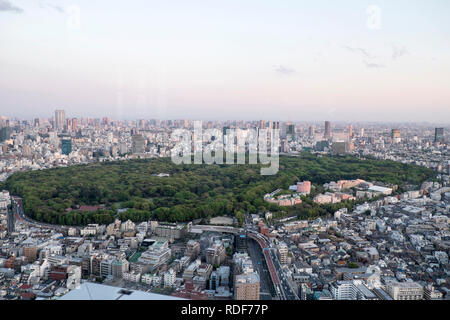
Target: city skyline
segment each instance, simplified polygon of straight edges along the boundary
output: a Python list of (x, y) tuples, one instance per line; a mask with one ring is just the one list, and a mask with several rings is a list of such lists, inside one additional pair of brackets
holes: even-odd
[(0, 77), (0, 115), (26, 117), (31, 113), (36, 117), (43, 117), (60, 108), (75, 117), (89, 113), (92, 117), (131, 118), (186, 118), (202, 120), (253, 119), (277, 119), (281, 121), (318, 121), (326, 118), (332, 121), (347, 121), (440, 122), (450, 118), (449, 48), (444, 44), (450, 34), (449, 3), (445, 1), (400, 1), (392, 2), (347, 1), (343, 3), (290, 1), (279, 4), (270, 1), (246, 2), (230, 1), (219, 3), (213, 8), (202, 1), (176, 2), (176, 6), (152, 1), (138, 1), (131, 7), (122, 2), (110, 1), (105, 11), (105, 3), (85, 1), (35, 2), (2, 0), (0, 27), (0, 36), (7, 45), (0, 53), (0, 65), (3, 71)]

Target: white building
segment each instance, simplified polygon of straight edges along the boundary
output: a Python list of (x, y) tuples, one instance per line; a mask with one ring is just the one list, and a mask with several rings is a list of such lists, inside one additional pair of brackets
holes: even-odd
[(164, 273), (164, 286), (168, 287), (172, 287), (174, 284), (176, 275), (173, 269), (169, 269), (168, 271)]
[(140, 282), (141, 278), (141, 274), (137, 272), (133, 271), (129, 272), (124, 272), (123, 275), (123, 279), (126, 281), (134, 282), (136, 283)]
[(422, 300), (423, 298), (424, 291), (422, 286), (415, 282), (401, 282), (391, 281), (386, 286), (386, 290), (389, 295), (395, 300)]

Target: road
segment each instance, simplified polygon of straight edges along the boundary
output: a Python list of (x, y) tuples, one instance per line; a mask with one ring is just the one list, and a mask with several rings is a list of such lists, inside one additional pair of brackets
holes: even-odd
[(33, 220), (26, 216), (23, 209), (22, 200), (21, 198), (16, 196), (12, 196), (12, 199), (14, 203), (14, 220), (18, 222), (22, 223), (28, 226), (36, 227), (41, 228), (52, 229), (61, 232), (68, 230), (69, 227), (65, 226), (55, 225), (40, 222)]
[(196, 225), (191, 228), (205, 231), (226, 232), (235, 234), (239, 234), (245, 232), (249, 238), (254, 239), (259, 245), (262, 251), (269, 270), (270, 277), (275, 288), (277, 295), (280, 300), (298, 300), (298, 297), (291, 285), (287, 277), (284, 273), (276, 253), (276, 249), (272, 248), (268, 239), (252, 227), (240, 228), (206, 225)]
[(276, 292), (272, 282), (270, 276), (266, 262), (265, 263), (265, 258), (258, 243), (254, 240), (249, 238), (247, 242), (247, 248), (249, 255), (252, 260), (255, 270), (257, 270), (260, 277), (260, 300), (270, 300), (276, 296)]

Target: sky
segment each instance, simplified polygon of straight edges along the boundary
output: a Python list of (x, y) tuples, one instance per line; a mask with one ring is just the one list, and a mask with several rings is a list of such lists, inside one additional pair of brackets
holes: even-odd
[(336, 1), (270, 0), (119, 0), (0, 0), (0, 115), (23, 118), (52, 117), (55, 109), (64, 109), (69, 117), (109, 117), (113, 119), (166, 119), (219, 120), (223, 119), (299, 121), (359, 121), (450, 122), (450, 0), (389, 0), (385, 1), (345, 0)]

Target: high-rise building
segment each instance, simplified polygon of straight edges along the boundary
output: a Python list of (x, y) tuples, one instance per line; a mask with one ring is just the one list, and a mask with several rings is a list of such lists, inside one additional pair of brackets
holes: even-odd
[(22, 255), (26, 257), (28, 262), (31, 263), (35, 261), (37, 256), (37, 250), (36, 246), (24, 246), (22, 250)]
[(442, 142), (440, 143), (444, 142), (444, 128), (435, 128), (435, 137), (434, 141), (437, 142)]
[(238, 275), (235, 278), (235, 300), (260, 300), (260, 279), (258, 273), (254, 272)]
[(72, 127), (72, 131), (76, 132), (77, 130), (77, 118), (72, 118), (72, 125), (71, 123)]
[(397, 139), (401, 137), (400, 133), (400, 129), (392, 129), (391, 134), (391, 138), (393, 139)]
[(313, 125), (309, 127), (309, 136), (312, 137), (315, 135), (315, 129), (314, 125)]
[(278, 246), (278, 251), (281, 265), (282, 264), (286, 264), (287, 262), (288, 252), (288, 248), (285, 242), (280, 242)]
[(2, 142), (6, 140), (10, 139), (11, 131), (12, 131), (10, 127), (7, 126), (0, 129), (0, 142)]
[(294, 135), (295, 133), (295, 125), (293, 124), (288, 124), (286, 130), (287, 135)]
[(72, 143), (71, 139), (63, 139), (62, 138), (61, 143), (62, 154), (67, 155), (69, 155), (72, 151)]
[(65, 121), (65, 111), (63, 110), (56, 110), (55, 113), (55, 129), (59, 130), (63, 130), (64, 129)]
[(349, 150), (349, 143), (345, 141), (340, 142), (336, 141), (338, 142), (333, 142), (331, 148), (332, 146), (332, 150), (331, 151), (333, 155), (342, 155), (346, 154)]
[(330, 139), (331, 137), (331, 125), (330, 121), (325, 121), (325, 127), (324, 138), (326, 139)]
[(348, 127), (348, 140), (350, 141), (352, 139), (353, 135), (353, 126), (350, 124)]
[(145, 138), (140, 134), (136, 134), (132, 136), (132, 152), (136, 154), (141, 154), (145, 152)]
[(235, 247), (237, 252), (246, 252), (247, 248), (247, 238), (246, 234), (235, 235)]

